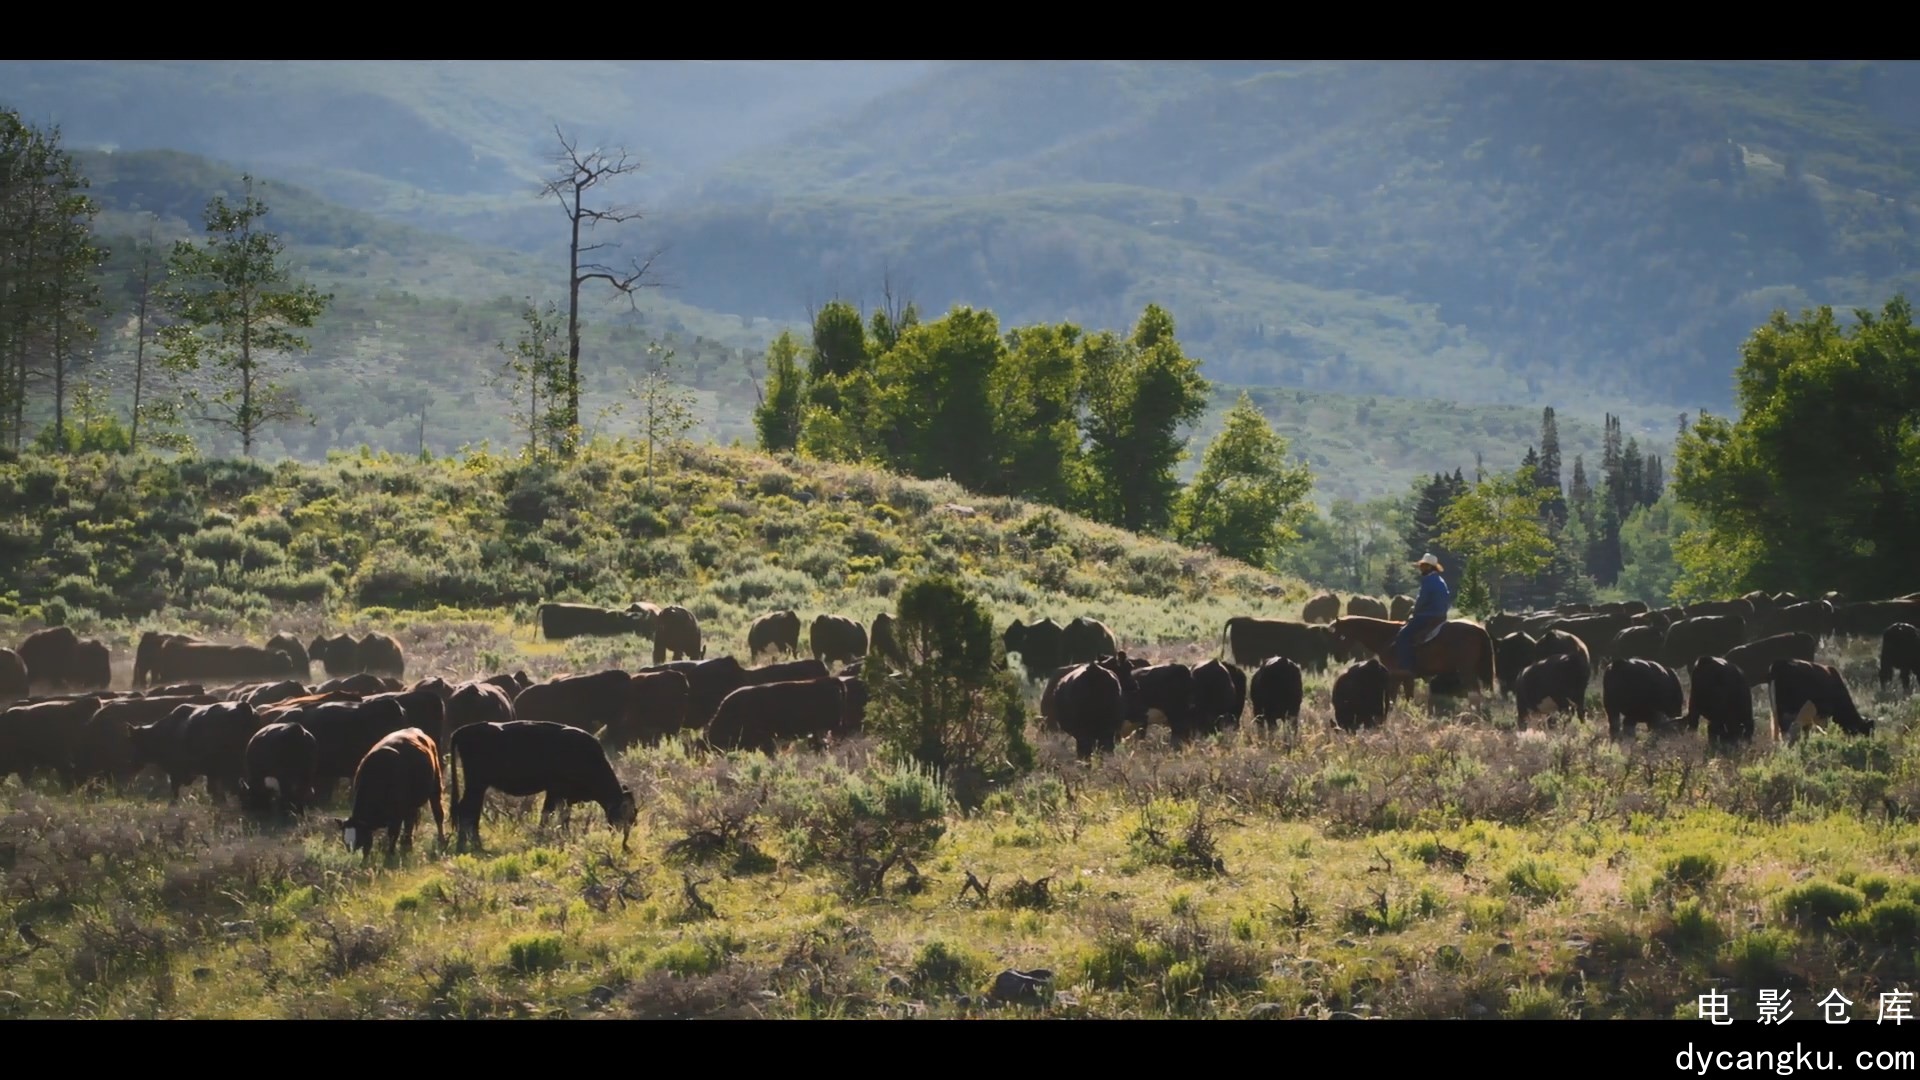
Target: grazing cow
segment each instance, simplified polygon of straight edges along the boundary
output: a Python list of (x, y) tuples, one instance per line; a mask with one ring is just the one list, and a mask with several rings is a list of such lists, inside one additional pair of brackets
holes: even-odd
[[(582, 730), (567, 725), (529, 721), (469, 725), (460, 729), (452, 739), (447, 760), (456, 836), (460, 851), (480, 844), (479, 826), (486, 795), (491, 788), (514, 798), (546, 794), (539, 822), (543, 828), (556, 808), (560, 809), (563, 829), (568, 825), (571, 802), (596, 801), (605, 811), (610, 827), (622, 830), (622, 849), (626, 849), (631, 828), (637, 819), (637, 802), (630, 788), (621, 784), (602, 745)], [(466, 773), (466, 790), (462, 792), (461, 771)]]
[(260, 727), (247, 742), (244, 753), (244, 772), (239, 784), (241, 806), (249, 812), (263, 814), (278, 810), (302, 815), (313, 800), (313, 785), (317, 756), (317, 741), (311, 732), (298, 723), (278, 722)]
[(1645, 724), (1650, 730), (1669, 728), (1686, 713), (1683, 691), (1676, 672), (1660, 662), (1642, 659), (1614, 659), (1609, 664), (1603, 677), (1603, 707), (1607, 714), (1610, 737), (1631, 738), (1637, 724)]
[(608, 743), (617, 750), (636, 742), (653, 745), (689, 726), (688, 714), (691, 692), (689, 679), (681, 670), (636, 672), (631, 676), (627, 711), (619, 731), (611, 733)]
[(160, 652), (165, 646), (174, 641), (204, 643), (203, 639), (185, 635), (148, 631), (143, 633), (136, 647), (131, 686), (136, 690), (145, 688), (155, 680), (153, 675)]
[(1337, 595), (1331, 592), (1323, 592), (1307, 600), (1302, 612), (1302, 622), (1309, 624), (1331, 624), (1340, 614), (1340, 603)]
[(1788, 632), (1767, 637), (1728, 650), (1723, 657), (1738, 668), (1749, 687), (1767, 684), (1772, 661), (1780, 659), (1800, 659), (1810, 661), (1814, 660), (1816, 644), (1813, 635), (1803, 632)]
[(297, 674), (294, 662), (285, 652), (249, 645), (237, 645), (185, 640), (176, 637), (160, 645), (147, 676), (154, 682), (199, 681), (209, 684), (257, 679), (290, 680)]
[(1060, 728), (1075, 740), (1077, 759), (1089, 760), (1096, 748), (1110, 752), (1114, 749), (1123, 720), (1122, 689), (1117, 675), (1111, 669), (1095, 664), (1081, 664), (1069, 668), (1058, 680), (1054, 687), (1051, 708)]
[(161, 721), (127, 729), (135, 767), (153, 764), (167, 772), (172, 802), (178, 802), (181, 789), (204, 775), (210, 801), (222, 804), (230, 791), (238, 794), (245, 769), (245, 751), (249, 740), (265, 723), (265, 719), (246, 702), (219, 702), (205, 705), (182, 704)]
[(1238, 727), (1240, 716), (1234, 707), (1238, 703), (1244, 707), (1244, 698), (1227, 667), (1216, 658), (1192, 668), (1191, 729), (1200, 734), (1212, 734), (1228, 726)]
[(1345, 613), (1350, 616), (1361, 616), (1384, 619), (1391, 618), (1391, 611), (1387, 604), (1373, 597), (1355, 595), (1349, 598)]
[(1050, 618), (1028, 625), (1016, 619), (1002, 635), (1006, 654), (1020, 654), (1027, 681), (1037, 681), (1063, 665), (1063, 639), (1064, 629)]
[(1664, 631), (1650, 625), (1629, 625), (1618, 632), (1607, 646), (1606, 655), (1611, 658), (1659, 660), (1663, 654), (1665, 639)]
[(356, 644), (356, 659), (360, 670), (367, 673), (399, 679), (404, 678), (405, 664), (404, 652), (398, 640), (387, 634), (372, 631)]
[(871, 627), (869, 655), (877, 654), (896, 670), (904, 670), (910, 666), (905, 652), (898, 639), (895, 619), (891, 614), (883, 612), (876, 616)]
[(1392, 679), (1384, 663), (1377, 659), (1369, 659), (1351, 665), (1336, 678), (1331, 695), (1335, 722), (1340, 728), (1352, 732), (1364, 726), (1374, 726), (1383, 723), (1388, 713)]
[(1119, 653), (1118, 641), (1110, 629), (1102, 621), (1084, 617), (1076, 617), (1062, 630), (1061, 647), (1062, 663), (1068, 664), (1097, 662), (1101, 658)]
[(1878, 671), (1878, 681), (1883, 692), (1889, 687), (1894, 673), (1899, 672), (1902, 693), (1910, 692), (1912, 681), (1920, 675), (1920, 628), (1908, 623), (1895, 623), (1883, 632)]
[(801, 619), (797, 612), (790, 609), (784, 609), (759, 616), (750, 626), (747, 642), (749, 663), (756, 662), (764, 651), (777, 654), (783, 650), (789, 657), (797, 657)]
[(1249, 695), (1255, 721), (1271, 731), (1279, 720), (1285, 720), (1291, 728), (1297, 729), (1298, 719), (1304, 696), (1302, 671), (1299, 665), (1290, 659), (1282, 656), (1269, 658), (1256, 669), (1250, 680)]
[(1690, 617), (1677, 622), (1669, 628), (1662, 651), (1662, 663), (1671, 668), (1685, 668), (1700, 655), (1724, 656), (1747, 641), (1747, 617), (1735, 614)]
[(362, 853), (363, 863), (371, 859), (374, 833), (381, 828), (388, 830), (387, 857), (392, 857), (402, 839), (411, 851), (413, 831), (423, 804), (431, 806), (441, 847), (445, 848), (444, 814), (440, 760), (432, 739), (420, 729), (406, 728), (384, 735), (363, 757), (354, 769), (351, 811), (347, 818), (335, 819), (348, 849)]
[(513, 701), (502, 687), (487, 681), (474, 681), (460, 685), (447, 700), (445, 711), (445, 724), (449, 737), (460, 728), (476, 723), (508, 722), (513, 719)]
[(1186, 740), (1192, 733), (1191, 707), (1193, 690), (1193, 672), (1187, 664), (1166, 663), (1137, 668), (1133, 675), (1150, 723), (1157, 721), (1166, 725), (1171, 733), (1171, 741), (1177, 744)]
[(36, 631), (28, 636), (16, 651), (27, 670), (30, 692), (57, 693), (75, 684), (74, 655), (80, 640), (70, 627), (60, 626)]
[(1306, 671), (1326, 671), (1331, 659), (1347, 648), (1333, 636), (1330, 627), (1290, 621), (1263, 619), (1247, 616), (1234, 616), (1227, 620), (1223, 629), (1221, 657), (1243, 666), (1257, 666), (1273, 656), (1286, 656), (1295, 660)]
[(1875, 722), (1860, 714), (1842, 677), (1834, 667), (1797, 659), (1783, 659), (1774, 661), (1769, 672), (1772, 683), (1773, 731), (1776, 740), (1793, 742), (1810, 729), (1830, 719), (1848, 734), (1868, 736), (1875, 730)]
[(868, 653), (867, 631), (858, 621), (838, 615), (821, 614), (813, 621), (810, 631), (810, 646), (813, 658), (829, 664), (844, 664), (863, 657)]
[(547, 602), (538, 606), (537, 613), (541, 633), (550, 642), (585, 636), (605, 636), (612, 637), (641, 634), (642, 621), (629, 611), (603, 608), (587, 604)]
[(30, 692), (29, 676), (25, 663), (16, 652), (10, 649), (0, 648), (0, 705), (28, 697)]
[(79, 697), (36, 701), (11, 707), (0, 713), (0, 779), (9, 774), (18, 776), (23, 787), (38, 769), (51, 770), (59, 776), (65, 788), (71, 791), (78, 781), (74, 762), (75, 748), (89, 719), (101, 706), (103, 699), (96, 695), (84, 695)]
[(611, 727), (616, 737), (624, 725), (631, 693), (631, 675), (624, 670), (614, 669), (591, 674), (558, 676), (525, 689), (513, 702), (514, 720), (556, 723), (574, 727), (596, 735)]
[(1689, 670), (1690, 691), (1688, 708), (1682, 722), (1690, 729), (1697, 731), (1702, 718), (1706, 719), (1709, 745), (1720, 746), (1751, 741), (1756, 730), (1751, 688), (1741, 668), (1726, 658), (1703, 656), (1695, 659)]
[(285, 653), (291, 659), (297, 678), (304, 680), (311, 676), (311, 660), (304, 645), (294, 635), (282, 633), (271, 637), (266, 644), (267, 649)]
[(309, 661), (319, 661), (327, 675), (337, 677), (358, 674), (361, 670), (358, 666), (358, 646), (355, 639), (345, 633), (331, 637), (316, 636), (308, 645)]
[(691, 611), (679, 605), (670, 605), (659, 609), (655, 623), (653, 663), (659, 665), (665, 662), (669, 654), (677, 661), (689, 659), (701, 661), (705, 658), (698, 621)]
[(1584, 653), (1560, 653), (1542, 657), (1524, 668), (1515, 682), (1515, 691), (1518, 726), (1524, 728), (1532, 717), (1545, 715), (1550, 726), (1558, 713), (1571, 709), (1582, 721), (1587, 717), (1586, 697), (1591, 675), (1589, 661)]
[(72, 751), (77, 779), (82, 782), (105, 778), (118, 790), (129, 784), (141, 770), (134, 757), (129, 728), (149, 725), (166, 718), (181, 705), (197, 706), (215, 704), (220, 699), (197, 692), (189, 694), (154, 694), (139, 698), (107, 700), (85, 722)]
[(837, 677), (829, 675), (822, 678), (744, 686), (728, 694), (706, 726), (705, 742), (715, 750), (741, 749), (773, 754), (778, 738), (805, 738), (816, 740), (845, 731), (845, 684)]

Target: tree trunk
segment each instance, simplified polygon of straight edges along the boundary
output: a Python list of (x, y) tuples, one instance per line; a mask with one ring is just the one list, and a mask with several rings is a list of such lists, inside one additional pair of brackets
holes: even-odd
[(580, 341), (578, 325), (578, 302), (582, 282), (579, 273), (578, 262), (580, 245), (581, 191), (576, 181), (573, 193), (573, 205), (571, 215), (569, 319), (569, 347), (566, 385), (567, 395), (562, 442), (565, 455), (570, 457), (574, 451), (579, 412), (578, 387), (578, 366), (580, 351)]

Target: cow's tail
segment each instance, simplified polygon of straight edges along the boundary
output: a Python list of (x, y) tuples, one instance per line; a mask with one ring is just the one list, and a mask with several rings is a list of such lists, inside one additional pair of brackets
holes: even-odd
[(1478, 681), (1490, 692), (1494, 689), (1496, 672), (1494, 651), (1491, 635), (1485, 634), (1485, 646), (1482, 650), (1478, 662)]
[[(448, 745), (446, 757), (446, 768), (450, 790), (450, 800), (456, 812), (460, 801), (459, 773), (457, 763), (460, 732), (463, 728), (454, 731), (448, 738)], [(456, 830), (460, 826), (456, 818)]]
[(1229, 617), (1224, 624), (1220, 650), (1217, 659), (1224, 661), (1227, 657), (1232, 628), (1236, 619)]

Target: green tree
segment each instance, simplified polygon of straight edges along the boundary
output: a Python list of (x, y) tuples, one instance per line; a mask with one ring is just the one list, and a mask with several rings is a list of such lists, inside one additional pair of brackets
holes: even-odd
[(171, 322), (159, 331), (164, 363), (171, 371), (210, 377), (211, 389), (195, 385), (187, 393), (203, 410), (198, 418), (238, 435), (244, 456), (251, 457), (257, 436), (266, 426), (299, 418), (305, 411), (277, 381), (268, 360), (274, 353), (308, 350), (309, 344), (293, 330), (311, 328), (333, 298), (295, 280), (282, 260), (284, 246), (279, 236), (256, 225), (268, 212), (267, 205), (253, 196), (251, 175), (243, 178), (244, 200), (235, 208), (221, 194), (211, 198), (205, 213), (206, 245), (182, 239), (173, 246), (164, 300)]
[(996, 635), (991, 614), (979, 600), (953, 579), (936, 576), (910, 582), (902, 591), (895, 611), (895, 635), (907, 661), (899, 677), (872, 681), (867, 725), (892, 749), (943, 775), (965, 805), (976, 805), (987, 784), (1005, 781), (1033, 767), (1034, 754), (1025, 737), (1026, 709), (1017, 677), (996, 662)]
[(1080, 396), (1080, 328), (1071, 324), (1039, 325), (1013, 329), (1008, 335), (1005, 353), (990, 378), (989, 390), (994, 407), (995, 493), (1024, 497), (1055, 506), (1069, 506), (1084, 463), (1075, 405)]
[(1537, 574), (1547, 566), (1554, 549), (1542, 522), (1541, 509), (1548, 496), (1529, 469), (1506, 474), (1492, 474), (1452, 501), (1441, 515), (1437, 540), (1446, 548), (1466, 554), (1471, 568), (1487, 588), (1494, 610), (1499, 610), (1503, 595), (1512, 581)]
[(1262, 567), (1270, 566), (1277, 549), (1299, 537), (1298, 527), (1309, 512), (1307, 500), (1314, 481), (1306, 464), (1287, 462), (1288, 442), (1275, 432), (1244, 390), (1227, 414), (1223, 430), (1206, 449), (1197, 476), (1181, 497), (1178, 516), (1181, 540), (1206, 544), (1223, 554)]
[(1673, 545), (1682, 573), (1676, 589), (1693, 596), (1712, 585), (1733, 594), (1753, 587), (1815, 595), (1830, 589), (1861, 596), (1896, 595), (1920, 588), (1920, 571), (1912, 560), (1913, 538), (1920, 523), (1920, 339), (1905, 295), (1895, 295), (1879, 313), (1858, 309), (1854, 326), (1843, 328), (1827, 306), (1792, 319), (1778, 311), (1746, 341), (1736, 376), (1739, 421), (1702, 413), (1678, 442), (1667, 487), (1699, 518)]
[(557, 454), (562, 446), (565, 412), (555, 406), (565, 395), (567, 374), (558, 305), (550, 301), (543, 310), (529, 298), (521, 310), (522, 331), (512, 347), (502, 340), (496, 347), (507, 359), (489, 381), (505, 393), (511, 402), (524, 402), (527, 410), (518, 417), (518, 427), (528, 435), (527, 456), (530, 461), (538, 460), (544, 447)]
[(988, 388), (1006, 350), (993, 313), (958, 305), (943, 318), (913, 328), (902, 335), (895, 347), (879, 358), (875, 366), (875, 428), (896, 467), (920, 478), (948, 477), (970, 490), (984, 490), (995, 471), (996, 455), (992, 440), (981, 436), (992, 432), (996, 408)]
[(1085, 417), (1083, 426), (1091, 468), (1081, 504), (1096, 519), (1137, 532), (1153, 532), (1170, 525), (1180, 489), (1176, 468), (1186, 456), (1184, 429), (1205, 414), (1209, 384), (1200, 374), (1198, 362), (1185, 356), (1175, 336), (1173, 319), (1163, 308), (1149, 304), (1124, 343), (1106, 332), (1087, 338), (1083, 353)]
[(798, 446), (801, 428), (802, 375), (798, 364), (799, 346), (790, 331), (784, 331), (769, 346), (766, 354), (767, 382), (763, 400), (755, 410), (754, 421), (761, 449), (771, 453), (790, 451)]
[(656, 446), (675, 444), (695, 425), (694, 395), (676, 382), (675, 351), (657, 342), (650, 342), (639, 375), (629, 387), (629, 392), (639, 404), (641, 434), (646, 446), (646, 463), (649, 491), (653, 484), (655, 471), (654, 460)]

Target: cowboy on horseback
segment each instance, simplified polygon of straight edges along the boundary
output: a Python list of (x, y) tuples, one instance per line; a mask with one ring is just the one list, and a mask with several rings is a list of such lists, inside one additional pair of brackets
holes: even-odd
[(1451, 608), (1451, 594), (1442, 575), (1443, 567), (1431, 553), (1425, 553), (1414, 565), (1423, 573), (1414, 609), (1409, 619), (1394, 640), (1395, 655), (1402, 670), (1410, 675), (1415, 672), (1415, 648), (1421, 637), (1445, 620)]

